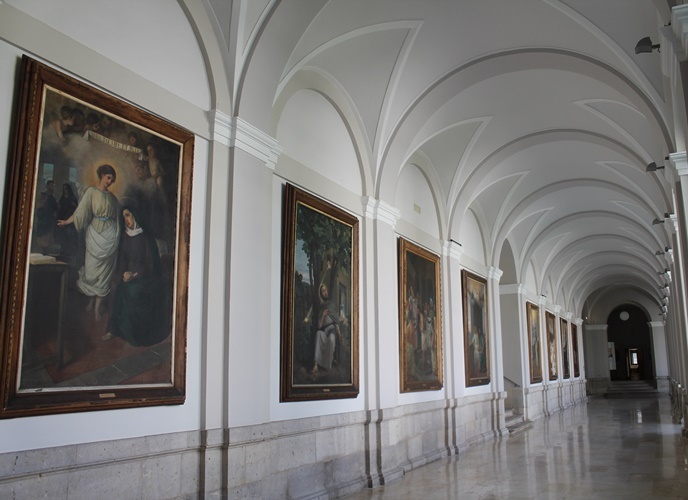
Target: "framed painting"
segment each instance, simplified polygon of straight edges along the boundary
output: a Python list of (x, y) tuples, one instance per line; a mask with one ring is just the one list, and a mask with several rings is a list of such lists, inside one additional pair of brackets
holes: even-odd
[(462, 269), (462, 286), (464, 333), (465, 371), (466, 387), (486, 385), (490, 383), (490, 338), (488, 318), (487, 280), (468, 271)]
[(530, 302), (526, 302), (526, 310), (528, 337), (530, 368), (530, 384), (542, 382), (542, 354), (541, 345), (540, 322), (540, 310), (538, 306)]
[(15, 143), (8, 170), (2, 242), (0, 352), (1, 356), (0, 418), (43, 414), (182, 403), (185, 399), (187, 296), (192, 167), (194, 136), (186, 130), (24, 56), (15, 122)]
[(573, 358), (573, 369), (574, 377), (576, 378), (580, 377), (580, 368), (579, 347), (577, 329), (577, 324), (571, 323), (572, 352)]
[(358, 335), (358, 317), (359, 221), (357, 217), (288, 183), (285, 193), (282, 275), (281, 332), (281, 402), (357, 397), (359, 390)]
[(568, 323), (565, 319), (560, 319), (561, 344), (562, 356), (562, 363), (563, 379), (570, 379), (570, 371), (568, 331)]
[(553, 313), (546, 311), (545, 314), (545, 318), (547, 341), (548, 365), (548, 370), (549, 380), (553, 381), (558, 379), (558, 353), (556, 337), (556, 328), (555, 317)]
[(443, 387), (441, 292), (440, 257), (417, 245), (403, 238), (399, 238), (398, 248), (399, 254), (399, 314), (400, 336), (400, 391), (405, 392), (439, 390)]

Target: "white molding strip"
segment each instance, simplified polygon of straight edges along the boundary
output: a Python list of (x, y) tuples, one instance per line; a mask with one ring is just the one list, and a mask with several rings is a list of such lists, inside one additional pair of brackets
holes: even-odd
[(605, 332), (608, 330), (608, 324), (588, 324), (584, 326), (584, 327), (586, 331), (590, 332), (594, 331)]
[(513, 294), (526, 295), (526, 290), (525, 286), (521, 284), (516, 283), (514, 284), (505, 284), (499, 286), (499, 291), (500, 295), (515, 295)]

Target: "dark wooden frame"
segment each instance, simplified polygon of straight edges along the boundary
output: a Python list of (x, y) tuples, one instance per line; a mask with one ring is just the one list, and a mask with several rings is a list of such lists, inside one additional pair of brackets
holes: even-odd
[(573, 360), (573, 370), (574, 378), (580, 377), (580, 369), (579, 346), (577, 330), (577, 324), (571, 322), (571, 344)]
[[(400, 389), (401, 393), (434, 390), (443, 388), (443, 360), (441, 288), (441, 264), (439, 256), (403, 238), (398, 239), (399, 288), (399, 341), (400, 369)], [(431, 328), (430, 334), (422, 329), (429, 324)]]
[[(2, 267), (0, 271), (0, 361), (0, 418), (185, 403), (185, 394), (188, 266), (194, 136), (188, 131), (25, 56), (22, 61), (14, 128), (14, 148), (8, 165), (3, 220), (2, 247)], [(55, 124), (55, 136), (49, 135), (44, 126), (50, 126), (51, 109), (59, 109), (57, 102), (69, 104), (81, 113), (96, 112), (105, 126), (105, 116), (122, 131), (135, 131), (165, 150), (173, 151), (178, 167), (168, 172), (170, 182), (176, 182), (169, 190), (174, 196), (175, 212), (164, 212), (174, 229), (169, 238), (176, 246), (167, 264), (172, 281), (165, 290), (169, 290), (169, 314), (164, 317), (169, 330), (169, 371), (160, 378), (170, 377), (168, 381), (151, 383), (121, 382), (110, 385), (80, 384), (67, 388), (58, 387), (52, 378), (49, 386), (27, 389), (22, 386), (25, 367), (20, 362), (24, 348), (31, 350), (34, 343), (24, 343), (25, 317), (33, 316), (36, 311), (27, 312), (30, 305), (27, 295), (35, 261), (29, 267), (29, 254), (35, 246), (33, 229), (37, 206), (40, 172), (46, 173), (45, 164), (38, 162), (48, 147), (60, 138)], [(63, 318), (74, 318), (62, 314), (68, 273), (66, 265), (59, 261), (52, 265), (60, 280), (60, 295), (57, 299), (58, 368), (66, 362), (62, 349), (60, 333)], [(82, 131), (69, 129), (77, 122), (75, 118), (70, 125), (59, 129), (70, 137), (57, 144), (57, 154), (69, 158), (61, 146), (83, 141)], [(73, 166), (73, 170), (83, 177), (95, 175), (95, 162)], [(112, 146), (108, 146), (113, 152), (111, 157), (122, 158), (133, 151), (120, 141), (117, 148)], [(102, 148), (103, 140), (93, 135), (102, 145), (77, 146), (83, 148)], [(124, 169), (116, 167), (122, 177)], [(62, 164), (60, 173), (68, 168)], [(94, 329), (87, 334), (96, 334)], [(71, 315), (76, 311), (65, 311)]]
[[(359, 392), (359, 317), (359, 218), (288, 183), (284, 193), (281, 325), (281, 401), (286, 402), (357, 397)], [(317, 372), (311, 367), (317, 363), (315, 353), (318, 337), (332, 339), (335, 331), (342, 335), (341, 340), (336, 342), (339, 350), (339, 362), (331, 360), (329, 368), (318, 364)], [(316, 323), (326, 309), (330, 316), (333, 299), (335, 309), (339, 303), (339, 309), (334, 314), (336, 327), (317, 329)], [(298, 234), (309, 240), (314, 258), (304, 250), (304, 240)], [(303, 266), (303, 260), (307, 258), (308, 283), (302, 278), (306, 269), (299, 270), (299, 265)], [(325, 284), (327, 288), (329, 302), (322, 299), (320, 292)], [(339, 240), (322, 241), (324, 235), (338, 235)], [(318, 293), (310, 284), (318, 281)], [(304, 235), (305, 231), (312, 231), (311, 235)], [(296, 246), (300, 240), (301, 250)]]
[[(541, 383), (543, 379), (542, 373), (543, 369), (542, 357), (542, 340), (540, 324), (540, 307), (530, 302), (526, 302), (526, 313), (528, 337), (529, 360), (530, 384)], [(534, 361), (536, 354), (539, 361), (539, 371)], [(536, 345), (533, 344), (536, 340)]]
[(554, 314), (546, 310), (545, 315), (545, 325), (547, 345), (548, 375), (550, 381), (554, 381), (558, 379), (559, 370), (558, 363), (559, 358), (558, 353), (558, 345), (556, 331), (556, 318)]
[[(489, 309), (488, 290), (487, 279), (462, 269), (462, 294), (464, 337), (465, 381), (467, 387), (489, 385), (491, 378), (490, 348)], [(484, 349), (484, 359), (485, 369), (477, 372), (472, 369), (473, 363), (476, 359), (473, 346), (473, 342), (476, 338), (472, 332), (474, 328), (485, 336), (483, 341), (477, 338), (479, 349)], [(472, 312), (480, 310), (482, 325), (477, 324), (474, 320)], [(473, 301), (474, 292), (478, 292), (478, 301)], [(482, 306), (480, 302), (480, 295), (482, 295)]]
[(571, 377), (570, 362), (570, 357), (569, 353), (570, 349), (570, 344), (568, 332), (568, 322), (564, 319), (560, 318), (561, 349), (562, 355), (562, 375), (563, 379), (568, 379)]

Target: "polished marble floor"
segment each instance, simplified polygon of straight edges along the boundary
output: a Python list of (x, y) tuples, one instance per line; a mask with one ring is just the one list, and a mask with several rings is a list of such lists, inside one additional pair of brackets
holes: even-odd
[(475, 445), (460, 455), (440, 460), (408, 472), (404, 477), (385, 486), (361, 492), (348, 497), (355, 500), (372, 499), (420, 499), (424, 500), (445, 499), (558, 499), (575, 500), (608, 499), (631, 500), (688, 498), (688, 443), (681, 438), (679, 425), (672, 423), (669, 396), (662, 395), (657, 397), (611, 399), (591, 398), (588, 403), (567, 409), (557, 414), (535, 421), (534, 426), (519, 435), (498, 441)]

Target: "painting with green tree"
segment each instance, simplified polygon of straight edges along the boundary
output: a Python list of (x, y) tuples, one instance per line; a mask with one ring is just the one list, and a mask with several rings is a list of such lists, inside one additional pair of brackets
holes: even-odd
[(326, 202), (288, 184), (286, 191), (285, 233), (282, 286), (282, 401), (339, 397), (355, 397), (358, 392), (357, 319), (358, 284), (358, 218)]

